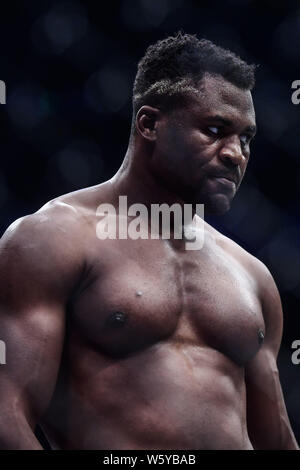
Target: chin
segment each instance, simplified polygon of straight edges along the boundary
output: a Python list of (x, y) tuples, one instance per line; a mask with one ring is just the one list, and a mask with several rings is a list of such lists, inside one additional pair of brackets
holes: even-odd
[(229, 211), (231, 207), (231, 200), (226, 197), (222, 195), (218, 195), (204, 202), (204, 213), (219, 215), (221, 215)]

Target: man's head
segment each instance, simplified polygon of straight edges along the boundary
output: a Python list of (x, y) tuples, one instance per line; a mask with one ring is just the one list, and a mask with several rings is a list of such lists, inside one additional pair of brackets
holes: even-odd
[[(233, 53), (223, 49), (206, 40), (198, 40), (196, 36), (179, 33), (174, 37), (169, 37), (149, 47), (139, 64), (133, 91), (133, 131), (151, 150), (151, 170), (165, 185), (188, 202), (205, 204), (207, 210), (214, 212), (223, 212), (229, 209), (231, 201), (243, 177), (249, 157), (249, 143), (255, 132), (255, 115), (250, 91), (254, 85), (254, 66), (248, 65)], [(225, 178), (234, 179), (232, 183)]]

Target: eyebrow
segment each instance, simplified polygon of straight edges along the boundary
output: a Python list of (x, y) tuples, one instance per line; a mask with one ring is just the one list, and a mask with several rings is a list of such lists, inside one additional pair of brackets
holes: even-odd
[[(226, 118), (223, 117), (219, 115), (214, 115), (216, 116), (210, 116), (207, 118), (208, 120), (216, 122), (216, 121), (224, 125), (224, 126), (228, 126), (228, 127), (233, 125), (233, 123), (230, 119)], [(255, 125), (253, 126), (247, 126), (245, 129), (246, 132), (250, 132), (251, 134), (255, 135), (257, 130), (257, 126)]]

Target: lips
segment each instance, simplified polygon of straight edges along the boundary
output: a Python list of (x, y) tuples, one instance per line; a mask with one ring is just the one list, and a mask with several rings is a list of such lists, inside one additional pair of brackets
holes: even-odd
[(217, 179), (221, 179), (228, 180), (230, 182), (234, 183), (236, 186), (238, 183), (238, 178), (231, 174), (216, 174), (218, 175), (213, 175), (212, 177)]

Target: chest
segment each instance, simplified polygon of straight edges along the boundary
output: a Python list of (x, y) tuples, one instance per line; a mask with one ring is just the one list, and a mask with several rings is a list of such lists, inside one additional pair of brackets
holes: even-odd
[(238, 261), (217, 247), (193, 252), (176, 251), (166, 243), (159, 241), (146, 240), (139, 245), (130, 246), (128, 241), (122, 245), (108, 246), (105, 254), (98, 260), (96, 256), (93, 271), (93, 276), (76, 297), (73, 303), (71, 316), (73, 325), (85, 339), (105, 354), (114, 357), (125, 357), (162, 340), (194, 343), (216, 349), (237, 363), (242, 365), (257, 352), (263, 339), (264, 323), (260, 305), (257, 296), (255, 282)]

